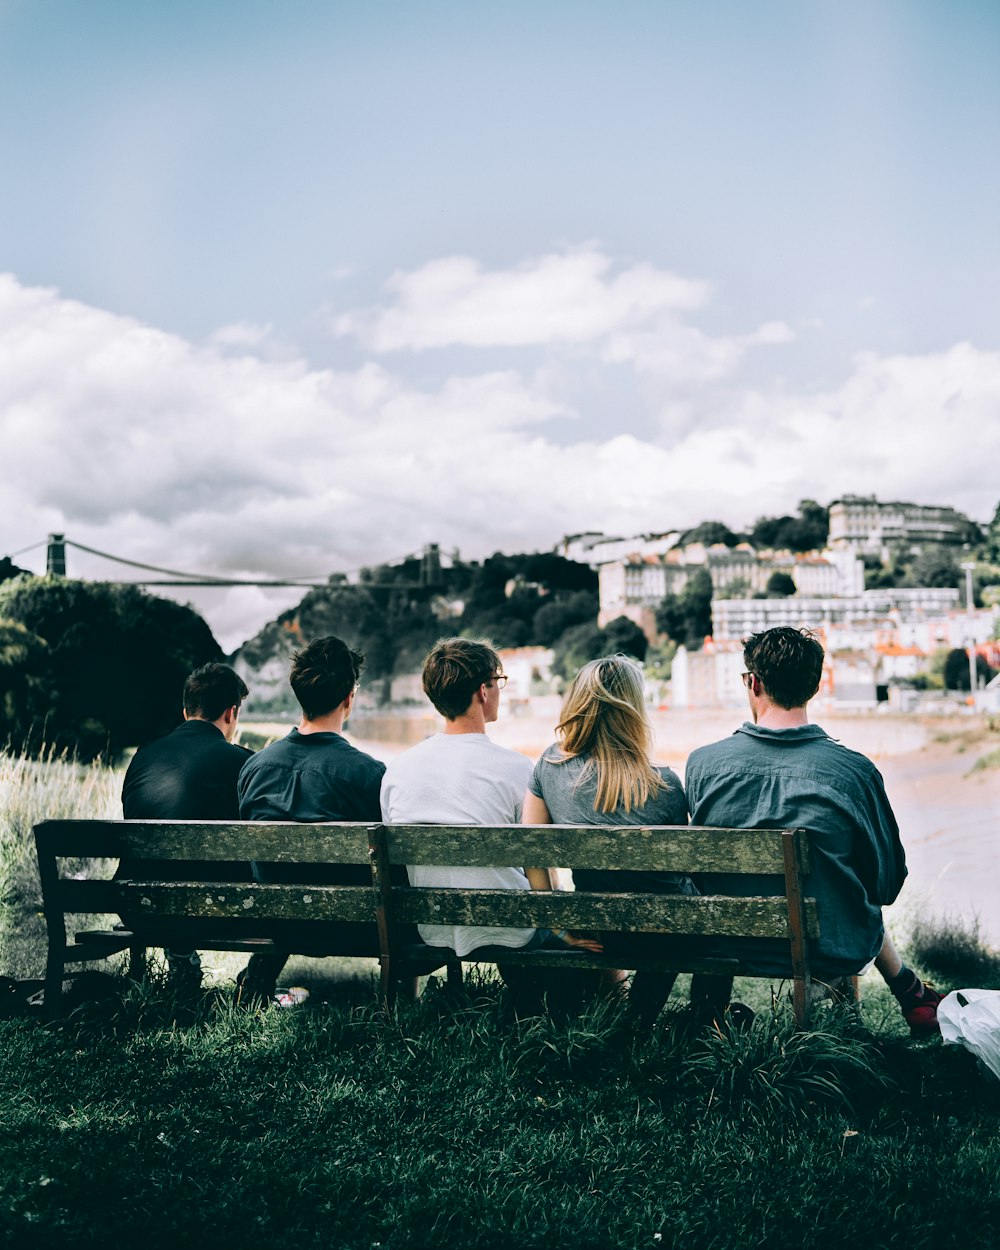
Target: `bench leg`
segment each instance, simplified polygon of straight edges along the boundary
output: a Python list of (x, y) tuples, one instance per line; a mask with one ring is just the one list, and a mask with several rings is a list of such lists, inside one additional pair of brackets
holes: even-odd
[(395, 1004), (397, 988), (396, 979), (393, 974), (392, 961), (388, 956), (381, 956), (380, 961), (380, 999), (382, 1007), (385, 1012), (391, 1012)]
[(810, 982), (802, 978), (794, 978), (793, 983), (793, 1011), (796, 1024), (798, 1028), (805, 1029), (809, 1022), (812, 995)]
[(62, 996), (64, 973), (64, 949), (61, 943), (58, 948), (50, 945), (47, 961), (43, 1000), (43, 1018), (50, 1023), (61, 1018), (63, 1009)]
[(142, 981), (146, 978), (147, 968), (146, 946), (141, 945), (131, 945), (129, 949), (128, 974), (131, 979), (137, 981)]
[(463, 966), (460, 960), (450, 960), (446, 966), (446, 972), (447, 984), (449, 988), (454, 989), (460, 988), (463, 984)]

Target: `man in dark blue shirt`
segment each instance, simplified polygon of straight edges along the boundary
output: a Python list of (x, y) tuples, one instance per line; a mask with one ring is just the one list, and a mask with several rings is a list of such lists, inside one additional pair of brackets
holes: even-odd
[[(237, 733), (240, 707), (249, 690), (234, 669), (219, 663), (210, 663), (190, 673), (183, 690), (183, 721), (172, 732), (137, 751), (126, 772), (121, 796), (125, 819), (150, 820), (236, 820), (240, 816), (236, 781), (252, 753), (232, 741)], [(115, 879), (207, 880), (204, 865), (196, 866), (177, 860), (134, 859), (121, 861)], [(202, 980), (198, 952), (180, 946), (166, 950), (170, 982), (178, 988), (196, 989)], [(220, 862), (212, 866), (212, 879), (249, 880), (249, 865)], [(178, 938), (183, 939), (184, 922), (177, 922)]]
[[(873, 962), (896, 997), (914, 1035), (937, 1032), (936, 1012), (941, 996), (905, 967), (883, 925), (881, 907), (895, 901), (907, 873), (896, 821), (878, 771), (866, 757), (835, 742), (819, 727), (808, 722), (807, 705), (819, 688), (824, 660), (823, 646), (809, 632), (780, 626), (745, 639), (743, 679), (752, 719), (727, 739), (692, 752), (684, 781), (693, 825), (752, 828), (805, 828), (811, 833), (812, 863), (807, 890), (817, 899), (820, 927), (812, 968), (819, 977), (830, 979), (856, 973)], [(764, 974), (788, 975), (788, 944), (747, 938), (742, 954)], [(706, 892), (725, 894), (782, 893), (779, 882), (764, 878), (748, 880), (715, 873), (701, 882)]]
[[(246, 762), (238, 781), (240, 817), (247, 820), (312, 822), (329, 821), (380, 822), (380, 788), (385, 765), (349, 744), (342, 734), (353, 705), (365, 656), (333, 636), (317, 639), (295, 654), (289, 680), (302, 711), (301, 723), (284, 738), (269, 745)], [(270, 1001), (274, 994), (276, 981), (290, 951), (321, 954), (325, 951), (305, 948), (293, 921), (274, 931), (284, 953), (254, 955), (238, 981), (237, 1002), (245, 1004)], [(371, 884), (367, 865), (318, 866), (313, 868), (272, 863), (254, 863), (254, 876), (261, 881), (301, 884)], [(339, 953), (378, 954), (378, 939), (374, 924), (330, 924), (331, 939)], [(316, 939), (306, 930), (306, 945)]]

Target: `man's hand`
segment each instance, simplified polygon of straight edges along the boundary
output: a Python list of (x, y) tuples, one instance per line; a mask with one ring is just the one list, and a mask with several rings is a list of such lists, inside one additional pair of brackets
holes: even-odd
[(567, 947), (584, 949), (596, 953), (603, 953), (603, 945), (594, 938), (583, 935), (574, 934), (564, 930), (556, 934)]

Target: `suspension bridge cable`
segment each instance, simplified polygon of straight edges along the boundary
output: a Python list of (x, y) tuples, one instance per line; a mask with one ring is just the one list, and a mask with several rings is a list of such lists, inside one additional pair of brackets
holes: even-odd
[[(189, 573), (152, 565), (112, 555), (66, 538), (65, 544), (86, 552), (124, 565), (183, 579), (187, 581), (205, 580), (206, 575), (198, 573)], [(249, 584), (240, 580), (221, 577), (212, 577), (209, 584), (230, 585)], [(310, 578), (304, 575), (285, 584), (307, 583), (320, 579), (318, 574)]]
[(8, 554), (7, 558), (12, 559), (35, 549), (47, 546), (47, 540), (42, 540), (42, 541), (31, 544), (17, 551)]

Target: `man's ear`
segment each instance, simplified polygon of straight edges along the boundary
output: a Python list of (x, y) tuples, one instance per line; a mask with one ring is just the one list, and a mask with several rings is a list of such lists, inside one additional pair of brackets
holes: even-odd
[(234, 705), (224, 710), (222, 718), (227, 725), (233, 723), (238, 719), (239, 713), (239, 705)]

